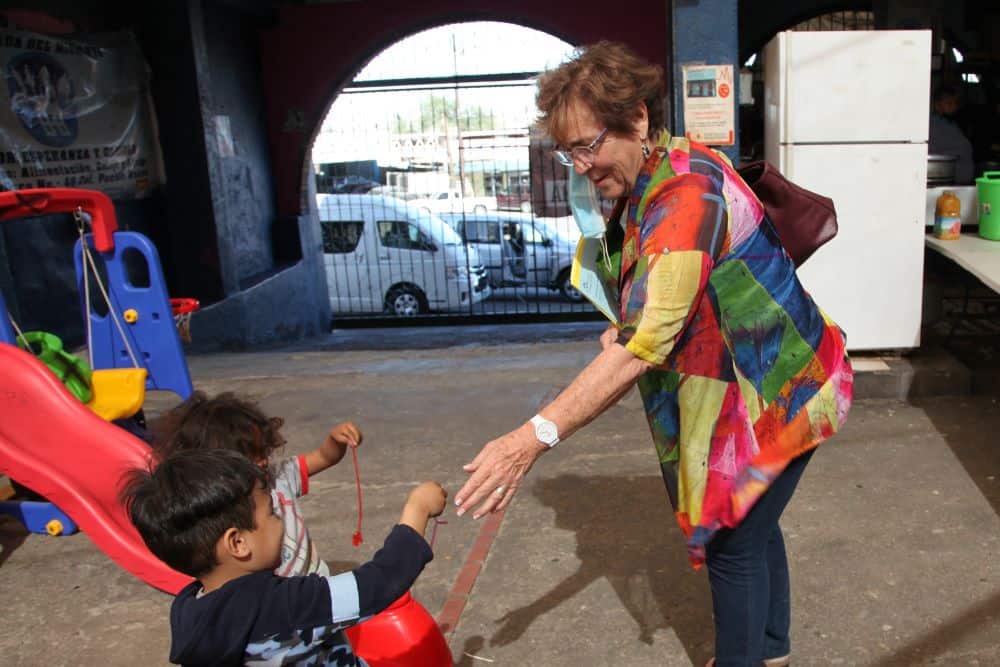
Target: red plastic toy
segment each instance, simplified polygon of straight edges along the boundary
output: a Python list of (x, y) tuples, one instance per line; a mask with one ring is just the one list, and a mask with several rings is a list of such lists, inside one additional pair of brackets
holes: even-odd
[(407, 592), (383, 612), (360, 624), (347, 628), (346, 633), (356, 654), (360, 656), (372, 667), (452, 667), (453, 663), (450, 650), (440, 628), (424, 607)]
[(90, 214), (95, 248), (100, 252), (107, 252), (114, 247), (113, 234), (117, 228), (114, 206), (109, 196), (97, 191), (65, 188), (44, 188), (7, 191), (0, 194), (0, 220), (13, 219), (62, 212), (68, 212), (80, 208)]
[(3, 382), (0, 388), (0, 472), (28, 486), (64, 511), (94, 543), (119, 565), (150, 585), (174, 595), (192, 579), (169, 568), (148, 551), (117, 498), (122, 475), (127, 469), (145, 465), (150, 453), (147, 445), (124, 430), (102, 419), (71, 395), (57, 378), (34, 356), (11, 345), (0, 344), (0, 366), (3, 370)]

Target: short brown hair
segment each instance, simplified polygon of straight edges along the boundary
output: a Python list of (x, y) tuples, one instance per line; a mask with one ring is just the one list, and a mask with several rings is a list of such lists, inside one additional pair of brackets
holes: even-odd
[(540, 112), (539, 125), (551, 137), (556, 138), (563, 131), (567, 110), (572, 102), (579, 101), (587, 105), (600, 123), (613, 132), (627, 133), (632, 131), (633, 123), (639, 118), (638, 103), (644, 103), (647, 109), (650, 136), (654, 136), (665, 127), (664, 110), (664, 98), (665, 90), (663, 68), (645, 61), (624, 44), (607, 41), (600, 42), (579, 48), (571, 60), (539, 76), (536, 104)]
[(191, 450), (234, 450), (255, 463), (266, 461), (274, 451), (282, 447), (285, 443), (279, 432), (283, 422), (282, 418), (266, 416), (255, 403), (227, 392), (209, 399), (203, 392), (193, 392), (189, 398), (152, 424), (154, 455), (159, 462), (180, 451)]

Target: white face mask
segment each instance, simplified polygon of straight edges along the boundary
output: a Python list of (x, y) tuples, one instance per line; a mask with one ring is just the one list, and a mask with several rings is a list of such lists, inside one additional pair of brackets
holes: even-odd
[(583, 237), (588, 238), (599, 238), (603, 236), (606, 230), (605, 220), (597, 199), (595, 187), (591, 180), (582, 175), (578, 174), (575, 168), (569, 166), (570, 173), (568, 187), (569, 206)]

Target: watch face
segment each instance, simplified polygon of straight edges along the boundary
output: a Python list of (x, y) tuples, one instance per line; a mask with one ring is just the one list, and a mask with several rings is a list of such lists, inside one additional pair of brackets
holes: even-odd
[(539, 424), (536, 428), (536, 435), (539, 440), (549, 446), (557, 440), (557, 430), (555, 424), (551, 422), (546, 422)]

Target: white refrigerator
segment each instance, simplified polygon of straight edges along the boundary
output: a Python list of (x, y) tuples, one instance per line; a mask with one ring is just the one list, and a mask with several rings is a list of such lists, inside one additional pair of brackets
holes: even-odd
[(931, 31), (780, 32), (764, 50), (765, 157), (793, 182), (833, 199), (838, 214), (839, 234), (798, 269), (799, 278), (821, 308), (846, 331), (849, 350), (905, 349), (918, 346), (920, 341), (931, 54)]

